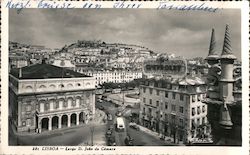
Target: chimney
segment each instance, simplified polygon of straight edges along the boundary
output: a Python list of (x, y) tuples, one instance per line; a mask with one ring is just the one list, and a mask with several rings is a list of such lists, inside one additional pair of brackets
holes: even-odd
[(19, 68), (19, 78), (22, 78), (22, 68)]

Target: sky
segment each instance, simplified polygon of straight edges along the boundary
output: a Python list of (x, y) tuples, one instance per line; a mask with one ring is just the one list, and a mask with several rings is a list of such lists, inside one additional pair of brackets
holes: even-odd
[(9, 14), (9, 40), (27, 44), (38, 45), (43, 45), (50, 48), (61, 48), (66, 45), (82, 40), (101, 40), (110, 43), (119, 43), (134, 44), (144, 46), (156, 52), (165, 53), (173, 53), (177, 56), (183, 56), (187, 58), (202, 57), (207, 57), (212, 28), (215, 28), (216, 47), (217, 53), (221, 55), (226, 24), (229, 24), (233, 54), (239, 59), (241, 59), (241, 15), (239, 9), (224, 9), (214, 13), (199, 11), (158, 10), (152, 9), (101, 9), (97, 10), (93, 9), (24, 9), (18, 15), (16, 9), (10, 9)]

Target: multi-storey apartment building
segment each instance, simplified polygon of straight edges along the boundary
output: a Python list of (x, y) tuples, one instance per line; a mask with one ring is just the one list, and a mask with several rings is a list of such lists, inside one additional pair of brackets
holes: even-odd
[(81, 74), (70, 70), (47, 64), (43, 60), (43, 63), (25, 67), (18, 69), (11, 69), (9, 76), (9, 108), (10, 120), (18, 132), (42, 132), (48, 130), (60, 129), (60, 128), (87, 123), (95, 112), (95, 78)]
[(79, 70), (81, 69), (75, 71), (91, 76), (93, 76), (96, 80), (96, 81), (95, 85), (97, 86), (102, 84), (106, 82), (120, 83), (124, 83), (132, 81), (135, 79), (143, 78), (142, 77), (142, 71), (140, 70), (96, 70), (98, 69), (92, 70)]
[(187, 77), (172, 79), (174, 78), (160, 79), (147, 79), (140, 87), (140, 97), (141, 101), (140, 112), (139, 119), (140, 117), (140, 124), (148, 128), (161, 134), (169, 137), (173, 137), (175, 141), (182, 141), (185, 143), (191, 142), (201, 137), (206, 137), (210, 131), (209, 132), (209, 128), (206, 115), (207, 115), (207, 105), (201, 102), (205, 98), (206, 88), (205, 82), (201, 78), (189, 76)]

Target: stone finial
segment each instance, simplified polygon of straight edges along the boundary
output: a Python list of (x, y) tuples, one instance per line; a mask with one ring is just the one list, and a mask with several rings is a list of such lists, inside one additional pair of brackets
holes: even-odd
[(209, 52), (208, 56), (212, 55), (216, 55), (215, 51), (216, 52), (215, 50), (216, 44), (214, 32), (214, 29), (212, 29), (212, 31), (210, 43)]
[[(211, 38), (210, 43), (208, 56), (207, 56), (206, 60), (211, 61), (215, 61), (218, 62), (216, 61), (220, 58), (219, 57), (216, 52), (216, 48), (215, 50), (216, 46), (216, 44), (214, 32), (214, 29), (212, 29)], [(211, 63), (213, 62), (208, 62)]]
[(223, 48), (221, 56), (221, 58), (231, 59), (235, 59), (237, 58), (233, 55), (232, 51), (231, 42), (229, 30), (229, 25), (226, 25), (224, 40)]

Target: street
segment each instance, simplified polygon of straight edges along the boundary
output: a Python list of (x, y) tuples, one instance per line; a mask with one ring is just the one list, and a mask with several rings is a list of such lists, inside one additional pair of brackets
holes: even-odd
[[(131, 138), (134, 139), (134, 146), (170, 146), (175, 145), (169, 142), (163, 141), (149, 134), (139, 130), (139, 131), (136, 130), (132, 128), (130, 128), (128, 124), (129, 124), (130, 120), (123, 117), (123, 118), (125, 122), (125, 131), (123, 132), (117, 132), (116, 130), (113, 130), (113, 134), (115, 137), (117, 147), (118, 146), (125, 146), (125, 145), (124, 141), (127, 135), (130, 135)], [(115, 104), (105, 101), (101, 102), (103, 103), (97, 103), (97, 105), (101, 105), (104, 107), (104, 111), (111, 114), (113, 119), (112, 121), (108, 121), (108, 125), (107, 130), (110, 125), (114, 125), (115, 121), (117, 117), (115, 114), (118, 110), (118, 107), (115, 107)], [(113, 126), (114, 128), (115, 129), (115, 126)]]
[[(112, 121), (107, 120), (106, 123), (94, 124), (94, 134), (93, 141), (94, 145), (108, 145), (107, 141), (107, 137), (105, 137), (105, 134), (111, 126), (113, 129), (112, 137), (113, 135), (115, 137), (115, 141), (117, 146), (125, 146), (125, 139), (128, 134), (133, 140), (133, 146), (168, 146), (173, 145), (172, 143), (160, 140), (158, 137), (155, 137), (141, 130), (137, 130), (129, 127), (130, 119), (129, 117), (120, 116), (123, 118), (125, 125), (125, 130), (121, 132), (116, 131), (116, 126), (115, 126), (117, 115), (116, 117), (116, 112), (122, 107), (116, 107), (114, 103), (104, 101), (101, 103), (96, 102), (96, 107), (101, 105), (104, 107), (103, 112), (108, 113), (112, 115)], [(9, 145), (19, 145), (30, 146), (28, 145), (39, 146), (45, 145), (49, 146), (51, 145), (58, 146), (65, 146), (65, 145), (69, 146), (82, 145), (82, 146), (91, 145), (91, 137), (90, 124), (86, 124), (81, 126), (68, 128), (49, 132), (44, 132), (40, 134), (22, 134), (16, 135), (10, 128), (9, 137)]]

